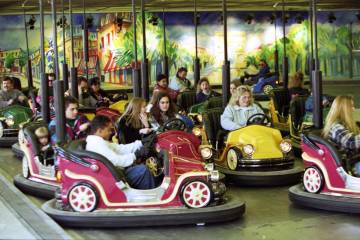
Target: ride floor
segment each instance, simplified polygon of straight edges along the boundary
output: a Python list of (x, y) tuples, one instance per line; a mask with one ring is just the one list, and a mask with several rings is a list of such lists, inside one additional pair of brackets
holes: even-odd
[[(242, 188), (234, 186), (228, 186), (229, 194), (241, 196), (239, 197), (246, 201), (246, 211), (244, 216), (235, 221), (219, 224), (213, 224), (202, 226), (186, 226), (135, 228), (115, 229), (78, 229), (64, 228), (65, 232), (74, 239), (160, 239), (228, 239), (259, 239), (263, 240), (268, 239), (316, 239), (320, 240), (325, 239), (359, 239), (360, 233), (360, 215), (355, 215), (301, 208), (291, 204), (288, 198), (288, 187), (264, 188)], [(21, 171), (21, 161), (15, 158), (10, 149), (4, 148), (0, 150), (0, 172), (8, 181), (12, 182), (12, 178)], [(44, 200), (29, 196), (27, 196), (36, 206), (40, 207)], [(6, 238), (12, 235), (7, 233)], [(4, 233), (0, 233), (0, 239)]]

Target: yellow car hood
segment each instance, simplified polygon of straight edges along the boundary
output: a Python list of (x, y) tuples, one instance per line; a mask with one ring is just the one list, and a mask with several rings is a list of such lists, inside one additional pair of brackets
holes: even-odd
[(244, 145), (249, 144), (253, 145), (254, 149), (255, 149), (252, 158), (255, 159), (278, 158), (282, 158), (283, 154), (280, 148), (280, 144), (283, 139), (279, 130), (272, 128), (260, 125), (250, 125), (231, 132), (229, 134), (227, 140), (227, 145), (237, 146), (241, 150)]

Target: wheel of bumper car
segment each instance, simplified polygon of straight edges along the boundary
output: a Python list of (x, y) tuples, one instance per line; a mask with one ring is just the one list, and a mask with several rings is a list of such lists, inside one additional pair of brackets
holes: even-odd
[(70, 206), (74, 211), (79, 212), (89, 212), (93, 211), (96, 207), (98, 202), (98, 198), (95, 189), (91, 186), (87, 184), (83, 183), (81, 184), (76, 185), (69, 191), (68, 198)]
[(27, 179), (29, 176), (30, 175), (29, 170), (29, 165), (28, 160), (26, 156), (23, 156), (22, 161), (22, 173), (23, 177)]
[(305, 171), (303, 177), (303, 184), (306, 191), (312, 193), (316, 193), (320, 192), (324, 184), (324, 179), (322, 174), (320, 170), (316, 167), (308, 167)]
[(200, 208), (205, 207), (209, 205), (213, 197), (213, 193), (209, 186), (206, 182), (199, 180), (195, 180), (187, 183), (184, 186), (182, 190), (181, 197), (182, 200), (185, 205), (190, 208)]
[(227, 161), (227, 165), (229, 169), (234, 171), (235, 170), (237, 169), (238, 163), (241, 158), (242, 155), (240, 150), (236, 148), (231, 148), (227, 153), (226, 159)]
[(273, 90), (273, 86), (268, 84), (266, 85), (264, 85), (263, 88), (263, 92), (268, 95), (269, 95), (272, 90)]
[(258, 113), (254, 114), (248, 118), (246, 125), (249, 126), (247, 125), (257, 124), (266, 125), (270, 123), (271, 123), (271, 122), (270, 118), (266, 115), (262, 113)]

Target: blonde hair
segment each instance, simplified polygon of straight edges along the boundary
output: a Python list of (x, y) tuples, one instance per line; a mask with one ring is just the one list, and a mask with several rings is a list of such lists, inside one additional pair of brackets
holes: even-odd
[(196, 92), (198, 93), (202, 91), (201, 89), (201, 85), (203, 82), (207, 82), (209, 86), (209, 90), (211, 91), (211, 86), (209, 81), (207, 77), (202, 77), (199, 81), (197, 85), (197, 90)]
[(34, 133), (35, 133), (35, 134), (38, 138), (43, 137), (45, 137), (49, 135), (49, 132), (47, 128), (43, 126), (38, 128), (37, 128)]
[(237, 87), (234, 93), (231, 97), (228, 104), (233, 106), (238, 104), (239, 97), (241, 97), (244, 93), (248, 92), (250, 96), (250, 105), (254, 104), (253, 103), (253, 95), (251, 90), (249, 86), (245, 85), (240, 85), (242, 86)]
[(360, 132), (353, 117), (353, 109), (352, 111), (354, 101), (352, 96), (337, 96), (334, 101), (326, 118), (326, 122), (323, 130), (322, 133), (324, 137), (328, 137), (331, 128), (335, 123), (339, 123), (343, 125), (351, 132), (355, 134), (359, 134)]
[(126, 108), (126, 109), (124, 113), (119, 120), (120, 120), (123, 118), (125, 118), (125, 122), (127, 126), (131, 126), (134, 128), (140, 128), (143, 126), (139, 117), (141, 112), (142, 105), (145, 104), (146, 104), (146, 100), (142, 98), (135, 97), (131, 99), (131, 100)]
[(302, 72), (298, 71), (299, 72), (296, 72), (289, 83), (289, 88), (298, 87), (299, 87), (303, 88), (304, 82), (304, 74)]

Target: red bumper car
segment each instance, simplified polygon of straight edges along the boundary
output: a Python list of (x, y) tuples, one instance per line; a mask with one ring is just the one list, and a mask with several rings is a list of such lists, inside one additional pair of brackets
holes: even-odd
[(180, 131), (169, 131), (158, 135), (157, 149), (162, 148), (168, 149), (159, 153), (162, 164), (158, 165), (159, 171), (164, 175), (161, 184), (154, 189), (142, 190), (132, 188), (127, 182), (122, 171), (117, 168), (106, 158), (98, 154), (85, 150), (85, 141), (73, 141), (65, 150), (60, 148), (57, 152), (58, 169), (61, 180), (61, 187), (56, 194), (56, 200), (50, 200), (43, 205), (43, 210), (62, 225), (74, 227), (117, 227), (140, 226), (171, 225), (228, 221), (239, 217), (244, 213), (245, 204), (238, 200), (224, 197), (225, 185), (219, 181), (219, 173), (211, 169), (213, 165), (206, 165), (203, 161), (191, 139), (190, 134)]
[(309, 134), (308, 136), (302, 135), (302, 141), (301, 146), (303, 151), (302, 156), (305, 167), (305, 171), (303, 177), (303, 183), (289, 188), (289, 197), (294, 203), (308, 207), (334, 211), (356, 213), (360, 213), (360, 178), (351, 175), (351, 164), (347, 164), (349, 160), (343, 160), (342, 156), (334, 146), (328, 141), (316, 135)]

